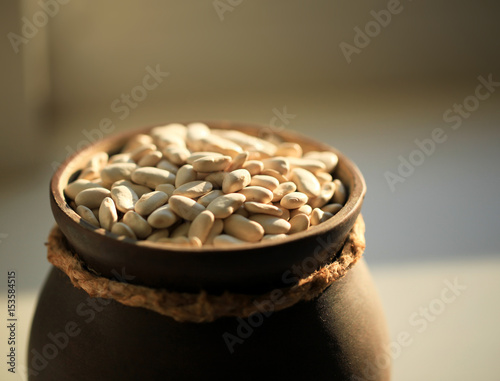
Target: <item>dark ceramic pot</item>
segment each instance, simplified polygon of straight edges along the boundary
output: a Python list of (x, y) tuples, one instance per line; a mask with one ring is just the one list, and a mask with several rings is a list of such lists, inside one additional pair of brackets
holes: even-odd
[[(256, 314), (249, 318), (222, 318), (211, 323), (180, 323), (170, 318), (142, 308), (127, 307), (115, 301), (90, 298), (84, 291), (74, 288), (65, 274), (53, 268), (42, 291), (32, 326), (29, 348), (29, 380), (146, 380), (267, 379), (390, 380), (390, 368), (385, 351), (388, 339), (384, 317), (366, 265), (362, 259), (317, 298), (277, 312), (270, 311)], [(341, 247), (360, 212), (366, 189), (361, 173), (351, 161), (331, 147), (291, 132), (277, 133), (286, 140), (300, 143), (304, 150), (331, 150), (338, 154), (340, 160), (333, 176), (342, 180), (350, 194), (345, 207), (330, 220), (308, 231), (293, 235), (282, 241), (255, 244), (239, 249), (169, 249), (154, 246), (140, 247), (130, 240), (117, 240), (115, 235), (87, 224), (70, 208), (63, 194), (64, 186), (75, 177), (92, 154), (98, 151), (117, 152), (131, 135), (149, 130), (144, 129), (110, 137), (82, 150), (66, 161), (53, 176), (51, 184), (51, 205), (56, 221), (71, 247), (89, 267), (108, 278), (123, 278), (130, 283), (187, 292), (196, 292), (202, 289), (214, 294), (226, 290), (239, 293), (256, 294), (291, 286), (289, 277), (283, 276), (295, 268), (301, 268), (302, 275), (316, 269), (301, 266), (317, 249), (319, 241), (328, 242), (330, 255), (318, 267), (332, 260)], [(206, 122), (210, 127), (237, 129), (257, 136), (265, 127), (222, 122)]]

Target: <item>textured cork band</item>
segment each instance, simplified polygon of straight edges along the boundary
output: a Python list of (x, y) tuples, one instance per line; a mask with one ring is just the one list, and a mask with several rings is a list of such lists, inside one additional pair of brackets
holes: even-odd
[[(276, 299), (277, 289), (265, 294), (255, 295), (237, 294), (228, 292), (218, 295), (211, 295), (204, 291), (197, 293), (184, 293), (152, 288), (120, 282), (99, 276), (86, 269), (76, 254), (72, 253), (68, 247), (62, 233), (56, 225), (48, 236), (48, 260), (67, 275), (75, 287), (82, 289), (92, 297), (112, 299), (127, 306), (146, 308), (170, 317), (180, 322), (210, 322), (222, 317), (247, 317), (256, 312), (260, 311), (259, 307)], [(275, 312), (292, 306), (301, 301), (311, 300), (319, 295), (336, 280), (342, 277), (352, 265), (360, 259), (365, 249), (365, 239), (364, 235), (365, 227), (363, 219), (360, 214), (348, 236), (341, 251), (336, 257), (335, 261), (319, 269), (310, 275), (302, 279), (292, 287), (279, 289), (279, 303), (274, 304)]]

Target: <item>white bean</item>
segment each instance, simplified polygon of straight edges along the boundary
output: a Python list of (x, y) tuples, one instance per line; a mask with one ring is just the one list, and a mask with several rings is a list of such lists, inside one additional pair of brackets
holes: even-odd
[(217, 247), (231, 247), (235, 245), (246, 245), (249, 243), (229, 235), (225, 234), (220, 234), (222, 235), (219, 235), (213, 239), (213, 245)]
[(156, 163), (156, 167), (160, 169), (166, 170), (171, 173), (176, 174), (178, 173), (179, 167), (171, 163), (170, 161), (166, 160), (161, 160), (157, 165)]
[(248, 218), (250, 214), (245, 208), (243, 204), (242, 206), (235, 210), (234, 214), (237, 214), (242, 216)]
[(105, 152), (98, 152), (91, 157), (86, 167), (95, 169), (99, 171), (103, 168), (105, 167), (108, 162), (109, 158), (109, 155)]
[(280, 201), (285, 195), (296, 191), (297, 187), (295, 183), (288, 181), (289, 182), (284, 182), (278, 185), (278, 187), (274, 190), (273, 191), (273, 197), (272, 201), (275, 202)]
[(123, 217), (123, 222), (130, 227), (138, 238), (143, 239), (149, 236), (152, 232), (152, 228), (144, 218), (136, 212), (132, 211), (127, 211)]
[(100, 172), (98, 169), (91, 167), (87, 168), (85, 168), (83, 169), (78, 177), (78, 179), (95, 180), (99, 178)]
[(296, 168), (302, 168), (307, 170), (315, 174), (319, 172), (327, 170), (326, 169), (326, 165), (321, 161), (313, 159), (301, 158), (293, 157), (289, 157), (287, 158), (290, 164), (291, 169)]
[(82, 219), (90, 224), (95, 227), (98, 228), (100, 227), (100, 224), (98, 220), (95, 216), (92, 210), (83, 205), (81, 205), (76, 208), (76, 212), (79, 214)]
[(228, 234), (241, 240), (248, 242), (256, 242), (261, 240), (264, 234), (264, 228), (258, 223), (237, 214), (233, 214), (224, 220), (224, 231)]
[(214, 188), (219, 188), (221, 190), (224, 179), (227, 174), (227, 172), (214, 172), (209, 174), (209, 175), (205, 177), (205, 180), (210, 182), (212, 183)]
[(166, 193), (159, 191), (152, 191), (154, 192), (147, 193), (141, 196), (141, 197), (135, 204), (135, 211), (143, 216), (151, 214), (155, 210), (166, 203), (169, 197)]
[(184, 142), (187, 132), (187, 127), (179, 123), (172, 123), (162, 126), (155, 127), (150, 131), (150, 135), (155, 138), (159, 138), (166, 137), (166, 138), (174, 136), (180, 138)]
[(111, 188), (111, 197), (115, 203), (118, 210), (123, 213), (134, 209), (135, 204), (138, 200), (138, 195), (129, 187), (122, 185)]
[(194, 181), (197, 179), (197, 174), (192, 165), (188, 164), (186, 164), (179, 168), (179, 169), (176, 174), (175, 183), (175, 187), (177, 188), (184, 184), (189, 182)]
[(271, 176), (277, 179), (279, 183), (289, 182), (288, 181), (290, 180), (288, 178), (277, 171), (273, 169), (271, 169), (267, 168), (269, 169), (264, 169), (260, 174), (262, 175)]
[(137, 238), (134, 233), (132, 229), (129, 226), (122, 222), (118, 222), (112, 225), (111, 232), (120, 236), (124, 236), (130, 238), (135, 239)]
[(188, 157), (187, 162), (188, 164), (192, 165), (195, 160), (205, 157), (219, 157), (223, 156), (222, 154), (217, 152), (204, 151), (200, 151), (198, 152), (194, 152)]
[(244, 164), (248, 158), (249, 156), (249, 152), (245, 151), (236, 155), (233, 159), (230, 165), (227, 169), (228, 173), (238, 169), (241, 169)]
[(205, 243), (215, 221), (215, 217), (213, 213), (208, 210), (205, 210), (199, 214), (193, 221), (189, 229), (188, 238), (196, 237), (199, 238), (202, 243)]
[(170, 233), (168, 229), (161, 229), (154, 232), (145, 239), (148, 241), (150, 241), (155, 242), (162, 238), (168, 238)]
[(337, 179), (332, 182), (335, 184), (335, 191), (332, 199), (333, 203), (336, 203), (344, 205), (347, 199), (347, 192), (345, 187), (341, 181)]
[(155, 139), (156, 145), (162, 149), (163, 149), (169, 146), (176, 146), (184, 148), (186, 148), (186, 143), (183, 137), (179, 135), (173, 134), (161, 134), (163, 135), (156, 136)]
[(175, 189), (174, 185), (170, 184), (159, 184), (155, 189), (155, 191), (160, 191), (165, 193), (170, 197), (172, 196)]
[(153, 152), (157, 149), (156, 145), (150, 143), (150, 144), (141, 145), (130, 152), (130, 157), (133, 161), (137, 162), (143, 158), (145, 156)]
[(127, 187), (134, 191), (138, 197), (140, 197), (144, 194), (149, 193), (153, 190), (151, 188), (141, 185), (135, 184), (130, 181), (126, 180), (119, 180), (112, 184), (111, 189), (117, 186), (122, 185)]
[(197, 202), (206, 207), (215, 199), (225, 194), (220, 190), (213, 190), (208, 193), (200, 197), (197, 201)]
[(310, 221), (308, 216), (304, 214), (297, 214), (289, 220), (289, 222), (291, 226), (289, 232), (288, 230), (288, 234), (292, 234), (304, 231), (308, 229), (310, 225)]
[(281, 209), (271, 204), (266, 204), (250, 201), (244, 203), (244, 206), (247, 211), (253, 214), (266, 214), (279, 217), (282, 216), (283, 212)]
[(204, 206), (198, 203), (190, 198), (184, 196), (174, 195), (168, 199), (168, 201), (172, 211), (182, 218), (186, 220), (191, 221), (195, 219), (205, 208)]
[(263, 236), (262, 241), (278, 241), (283, 239), (287, 237), (287, 235), (282, 233), (283, 234), (267, 234)]
[(244, 188), (250, 183), (252, 179), (250, 173), (245, 169), (238, 169), (227, 173), (224, 177), (222, 184), (222, 191), (225, 193), (233, 193), (238, 191)]
[(154, 151), (145, 155), (138, 161), (138, 165), (142, 167), (151, 166), (156, 166), (161, 160), (163, 156), (161, 152), (159, 151)]
[(204, 181), (192, 181), (182, 185), (173, 192), (173, 195), (179, 195), (191, 198), (197, 198), (206, 194), (211, 191), (213, 186), (210, 182)]
[(100, 187), (99, 185), (86, 179), (78, 179), (73, 182), (68, 184), (64, 189), (64, 192), (68, 198), (72, 199), (70, 200), (75, 200), (77, 194), (86, 189), (92, 188), (96, 188)]
[(252, 176), (260, 174), (264, 168), (264, 164), (261, 161), (257, 160), (248, 160), (243, 164), (242, 168), (248, 170), (249, 172)]
[(250, 186), (258, 186), (266, 188), (270, 190), (270, 191), (274, 191), (279, 185), (279, 181), (274, 177), (266, 175), (256, 175), (251, 178)]
[(273, 193), (269, 189), (259, 186), (249, 186), (237, 192), (245, 196), (247, 201), (254, 201), (262, 203), (270, 203), (273, 198)]
[(271, 158), (263, 159), (262, 162), (264, 166), (264, 169), (271, 169), (275, 170), (281, 174), (285, 176), (287, 175), (290, 169), (290, 164), (288, 160), (286, 158), (282, 157), (275, 157)]
[(328, 212), (334, 215), (340, 211), (343, 207), (343, 205), (341, 204), (334, 203), (332, 204), (328, 204), (321, 208), (324, 212)]
[(282, 215), (280, 217), (285, 220), (288, 221), (290, 218), (290, 210), (282, 206), (279, 203), (273, 204), (282, 211)]
[(210, 128), (206, 125), (202, 123), (192, 123), (187, 126), (186, 142), (189, 148), (195, 151), (199, 151), (203, 149), (203, 144), (201, 139), (210, 135), (211, 133)]
[(189, 150), (187, 148), (176, 146), (169, 146), (163, 150), (163, 153), (170, 162), (176, 165), (180, 166), (185, 164), (187, 159), (191, 154)]
[(216, 135), (211, 134), (204, 137), (200, 139), (202, 149), (208, 151), (213, 151), (218, 152), (231, 157), (236, 157), (239, 153), (243, 152), (242, 148), (237, 144), (230, 140), (221, 137)]
[(235, 193), (230, 193), (216, 198), (207, 206), (207, 210), (209, 210), (213, 213), (216, 218), (225, 218), (229, 216), (245, 202), (246, 198), (243, 194)]
[(321, 187), (317, 179), (314, 174), (302, 168), (294, 168), (291, 173), (291, 179), (297, 184), (297, 188), (300, 192), (304, 193), (309, 197), (315, 197), (319, 195), (321, 191)]
[(274, 153), (275, 156), (294, 157), (300, 158), (301, 157), (303, 152), (302, 148), (299, 144), (291, 142), (284, 142), (280, 144), (277, 147), (276, 151)]
[(181, 237), (185, 237), (187, 238), (192, 222), (190, 221), (185, 221), (174, 229), (171, 234), (170, 237), (173, 238)]
[(215, 220), (207, 236), (205, 243), (207, 245), (211, 245), (216, 237), (220, 235), (223, 231), (224, 224), (222, 219), (215, 219)]
[(290, 214), (292, 218), (298, 214), (304, 214), (308, 216), (312, 213), (313, 208), (311, 206), (306, 204), (298, 208), (291, 211)]
[(328, 151), (321, 152), (315, 151), (310, 151), (304, 155), (304, 159), (305, 158), (313, 159), (321, 161), (325, 164), (325, 171), (329, 173), (332, 173), (336, 167), (338, 163), (338, 157), (335, 153)]
[(213, 130), (213, 134), (215, 134), (223, 137), (234, 142), (243, 148), (249, 151), (256, 151), (260, 153), (264, 154), (269, 157), (275, 155), (276, 149), (276, 145), (271, 142), (252, 136), (236, 130)]
[(257, 214), (249, 217), (249, 219), (256, 222), (262, 226), (266, 234), (285, 234), (289, 231), (291, 226), (289, 222), (282, 218), (269, 215), (265, 214)]
[(162, 184), (174, 184), (175, 180), (175, 174), (165, 170), (153, 167), (142, 167), (135, 169), (131, 176), (132, 180), (133, 181), (138, 184), (146, 186), (153, 189)]
[(133, 173), (138, 166), (134, 163), (112, 163), (114, 164), (109, 164), (101, 170), (101, 177), (104, 184), (110, 185), (119, 180), (130, 180)]
[(178, 236), (180, 237), (166, 238), (162, 238), (157, 241), (159, 243), (163, 243), (172, 244), (178, 246), (197, 247), (201, 247), (201, 244), (199, 240), (195, 237), (192, 239), (187, 239), (189, 238), (182, 236)]
[(308, 202), (308, 196), (305, 194), (301, 192), (292, 192), (287, 194), (281, 199), (280, 204), (282, 206), (288, 209), (295, 209), (299, 208), (304, 205)]
[(108, 164), (129, 163), (135, 164), (134, 163), (134, 162), (130, 157), (130, 153), (120, 153), (122, 154), (117, 154), (110, 157), (108, 161)]
[(329, 202), (332, 198), (336, 189), (336, 184), (333, 182), (326, 182), (328, 183), (324, 183), (321, 187), (321, 192), (319, 196), (312, 198), (310, 198), (308, 202), (311, 207), (316, 208), (321, 208)]
[(152, 227), (160, 229), (163, 228), (167, 228), (175, 224), (180, 218), (171, 210), (170, 205), (167, 204), (157, 209), (148, 216), (147, 221)]
[(111, 230), (112, 227), (118, 220), (117, 210), (114, 202), (109, 196), (103, 199), (100, 205), (99, 212), (99, 219), (101, 227), (107, 230)]
[(314, 208), (312, 212), (310, 218), (310, 222), (312, 226), (314, 226), (326, 221), (327, 220), (332, 217), (333, 217), (333, 214), (328, 212), (324, 212), (324, 211), (318, 208)]
[(99, 208), (103, 199), (110, 196), (110, 190), (100, 187), (93, 187), (95, 188), (90, 188), (82, 190), (77, 194), (75, 198), (75, 202), (77, 206), (82, 205), (86, 206), (90, 209)]
[(322, 185), (325, 183), (334, 181), (332, 175), (326, 172), (319, 172), (315, 174), (317, 178), (321, 185)]
[(230, 165), (231, 161), (231, 156), (206, 156), (195, 160), (192, 164), (195, 171), (200, 172), (214, 172), (223, 171)]
[(151, 136), (144, 134), (137, 134), (129, 139), (126, 144), (122, 150), (122, 152), (127, 153), (129, 153), (135, 149), (143, 145), (153, 143), (153, 139)]

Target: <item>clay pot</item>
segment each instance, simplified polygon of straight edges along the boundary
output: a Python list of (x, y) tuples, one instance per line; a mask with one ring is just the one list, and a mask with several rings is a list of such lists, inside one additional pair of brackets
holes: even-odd
[[(222, 318), (210, 323), (180, 323), (170, 318), (142, 308), (127, 307), (113, 300), (91, 299), (84, 291), (74, 288), (65, 274), (53, 268), (42, 291), (32, 326), (29, 349), (30, 380), (198, 380), (210, 377), (221, 379), (245, 379), (268, 378), (348, 380), (354, 379), (390, 380), (390, 371), (386, 352), (387, 334), (383, 314), (365, 263), (361, 260), (316, 299), (276, 312), (258, 313), (247, 319)], [(131, 239), (117, 240), (115, 235), (87, 224), (70, 208), (63, 194), (65, 185), (74, 179), (93, 153), (100, 151), (117, 152), (132, 135), (150, 130), (146, 128), (109, 137), (80, 151), (64, 163), (52, 177), (50, 194), (52, 210), (57, 223), (72, 248), (87, 266), (108, 278), (126, 274), (126, 280), (131, 283), (186, 292), (197, 292), (202, 289), (214, 294), (226, 290), (239, 293), (257, 294), (292, 285), (289, 278), (282, 275), (312, 256), (320, 241), (329, 243), (332, 256), (318, 267), (331, 260), (341, 247), (360, 212), (366, 188), (363, 178), (357, 167), (341, 153), (329, 146), (285, 130), (277, 134), (286, 140), (300, 143), (304, 150), (332, 150), (340, 157), (334, 175), (346, 185), (349, 195), (346, 205), (337, 215), (313, 229), (293, 235), (282, 241), (253, 244), (241, 250), (213, 248), (192, 249), (182, 248), (167, 250), (163, 248), (138, 246)], [(223, 122), (206, 122), (210, 127), (237, 129), (256, 136), (266, 127)]]

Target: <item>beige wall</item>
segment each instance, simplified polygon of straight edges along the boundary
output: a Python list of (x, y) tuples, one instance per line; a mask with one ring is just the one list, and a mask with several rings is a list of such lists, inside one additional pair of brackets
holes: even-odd
[[(0, 63), (3, 91), (0, 154), (3, 168), (13, 168), (18, 162), (9, 160), (21, 143), (27, 148), (25, 164), (33, 162), (38, 157), (35, 148), (51, 143), (55, 144), (51, 160), (63, 156), (66, 143), (75, 147), (83, 137), (82, 130), (96, 128), (103, 117), (112, 117), (116, 122), (121, 114), (111, 109), (111, 103), (141, 84), (148, 66), (170, 73), (162, 85), (149, 92), (141, 108), (117, 128), (168, 120), (179, 116), (183, 119), (206, 117), (235, 118), (266, 123), (272, 116), (272, 108), (289, 105), (302, 114), (315, 112), (325, 119), (343, 110), (357, 110), (361, 105), (365, 110), (384, 93), (394, 102), (417, 90), (434, 95), (440, 91), (463, 86), (466, 92), (476, 81), (476, 76), (491, 73), (500, 78), (500, 2), (494, 0), (462, 1), (402, 0), (397, 7), (393, 0), (360, 1), (336, 0), (315, 1), (283, 0), (278, 1), (252, 0), (164, 1), (103, 0), (99, 1), (61, 0), (46, 25), (15, 54), (6, 36), (11, 31), (21, 35), (24, 17), (31, 21), (41, 10), (40, 2), (2, 2), (0, 15), (2, 34)], [(356, 54), (351, 55), (349, 64), (339, 45), (343, 42), (354, 45), (355, 27), (364, 28), (374, 21), (373, 12), (387, 12), (388, 5), (397, 10), (386, 27)], [(226, 4), (226, 12), (220, 15), (214, 5)], [(53, 5), (56, 0), (42, 0)]]
[(54, 92), (56, 105), (76, 105), (89, 102), (109, 101), (136, 84), (142, 77), (145, 66), (158, 64), (171, 74), (168, 86), (162, 86), (154, 96), (171, 97), (181, 94), (203, 95), (224, 93), (237, 97), (244, 93), (293, 92), (342, 92), (352, 86), (369, 86), (407, 82), (457, 81), (469, 77), (471, 72), (490, 72), (500, 67), (500, 50), (498, 46), (500, 5), (499, 1), (401, 1), (400, 13), (393, 15), (390, 24), (348, 64), (339, 47), (342, 41), (353, 44), (355, 26), (364, 27), (373, 17), (369, 11), (387, 9), (387, 1), (311, 1), (289, 0), (284, 1), (245, 0), (225, 13), (221, 22), (212, 1), (115, 1), (107, 0), (96, 2), (72, 0), (53, 21), (50, 31)]
[(2, 87), (0, 98), (0, 113), (1, 117), (0, 130), (0, 169), (4, 172), (10, 172), (15, 171), (17, 167), (33, 165), (37, 157), (42, 154), (46, 135), (42, 131), (49, 128), (52, 104), (50, 90), (48, 38), (48, 26), (30, 30), (31, 36), (21, 41), (24, 15), (30, 15), (39, 10), (38, 5), (34, 2), (25, 2), (9, 1), (0, 3), (0, 83)]

